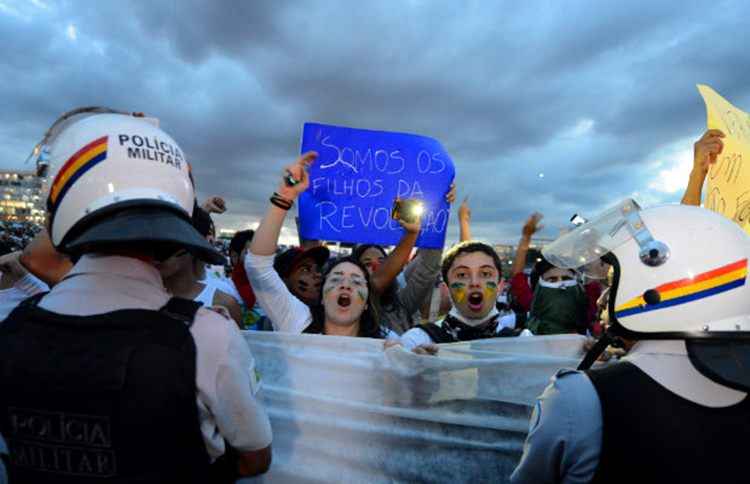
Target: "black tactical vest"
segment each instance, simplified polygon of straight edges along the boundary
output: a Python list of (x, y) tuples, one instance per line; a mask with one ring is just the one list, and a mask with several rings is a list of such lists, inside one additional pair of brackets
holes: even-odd
[(0, 326), (0, 431), (10, 447), (10, 480), (13, 484), (84, 483), (206, 483), (209, 470), (209, 459), (200, 430), (196, 394), (196, 348), (189, 329), (200, 303), (174, 298), (161, 311), (123, 310), (86, 317), (60, 315), (37, 307), (40, 295), (20, 304)]
[(599, 465), (593, 483), (720, 483), (725, 484), (750, 482), (747, 463), (748, 447), (750, 440), (750, 397), (731, 407), (711, 408), (702, 406), (680, 397), (663, 387), (634, 365), (623, 361), (603, 369), (589, 370), (588, 374), (598, 394), (601, 403), (603, 423), (603, 439)]

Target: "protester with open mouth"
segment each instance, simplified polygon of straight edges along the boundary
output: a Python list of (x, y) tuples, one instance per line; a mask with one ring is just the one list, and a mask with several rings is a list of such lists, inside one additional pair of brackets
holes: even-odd
[(405, 348), (410, 350), (422, 345), (433, 343), (445, 343), (514, 335), (518, 332), (504, 324), (496, 307), (496, 302), (501, 274), (501, 261), (492, 247), (478, 241), (465, 241), (451, 248), (445, 255), (442, 265), (442, 274), (449, 287), (453, 308), (444, 319), (435, 323), (423, 324), (408, 331), (402, 336), (401, 341)]
[[(299, 157), (295, 163), (286, 167), (285, 175), (271, 199), (271, 203), (255, 234), (245, 260), (246, 271), (259, 303), (270, 319), (275, 330), (296, 333), (317, 333), (331, 335), (397, 339), (399, 335), (380, 327), (368, 299), (372, 291), (368, 270), (353, 258), (340, 258), (329, 262), (317, 286), (317, 294), (313, 294), (312, 288), (306, 287), (305, 293), (309, 296), (308, 303), (295, 296), (274, 268), (274, 257), (281, 228), (287, 211), (292, 207), (294, 200), (310, 185), (306, 167), (317, 159), (317, 152), (308, 152)], [(296, 183), (289, 183), (289, 177), (293, 178)]]

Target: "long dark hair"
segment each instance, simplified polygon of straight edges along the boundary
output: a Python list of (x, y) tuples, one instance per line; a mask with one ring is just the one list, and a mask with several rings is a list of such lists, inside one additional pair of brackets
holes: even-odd
[[(397, 296), (398, 286), (395, 279), (394, 279), (389, 286), (379, 296), (380, 305), (387, 308), (392, 306), (397, 301)], [(374, 248), (378, 250), (382, 253), (384, 258), (387, 257), (387, 254), (382, 246), (374, 244), (360, 244), (355, 247), (352, 253), (351, 257), (355, 258), (358, 261), (360, 261), (365, 251), (371, 248)]]
[(323, 282), (321, 285), (321, 293), (318, 299), (320, 303), (310, 308), (313, 317), (312, 322), (303, 332), (307, 333), (324, 334), (325, 322), (325, 310), (323, 304), (323, 299), (322, 292), (325, 282), (334, 268), (343, 263), (351, 263), (358, 267), (364, 275), (368, 290), (368, 295), (367, 308), (364, 310), (359, 319), (359, 330), (357, 336), (362, 337), (379, 338), (381, 339), (385, 337), (384, 331), (379, 324), (378, 320), (375, 316), (374, 309), (370, 299), (373, 293), (368, 271), (357, 259), (352, 256), (347, 256), (330, 260), (324, 268), (323, 275)]

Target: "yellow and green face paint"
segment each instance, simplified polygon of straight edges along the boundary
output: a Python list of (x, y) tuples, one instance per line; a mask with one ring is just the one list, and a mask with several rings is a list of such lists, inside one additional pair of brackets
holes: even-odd
[(494, 300), (496, 296), (497, 289), (497, 285), (498, 284), (493, 281), (488, 281), (485, 283), (484, 292), (484, 297), (488, 300)]
[(455, 282), (450, 285), (450, 290), (454, 300), (457, 303), (462, 303), (466, 298), (466, 293), (467, 293), (465, 284), (460, 282)]

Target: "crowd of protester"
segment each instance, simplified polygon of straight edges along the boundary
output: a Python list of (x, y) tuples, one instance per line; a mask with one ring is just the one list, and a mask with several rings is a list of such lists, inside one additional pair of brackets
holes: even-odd
[(42, 228), (37, 224), (29, 222), (0, 221), (0, 256), (12, 252), (21, 250), (29, 244), (34, 237)]
[[(355, 246), (350, 254), (333, 256), (323, 243), (312, 241), (282, 250), (277, 241), (290, 207), (308, 186), (306, 168), (316, 160), (316, 153), (307, 153), (283, 170), (299, 182), (291, 185), (282, 179), (257, 229), (237, 232), (228, 244), (217, 240), (211, 215), (231, 210), (231, 202), (216, 196), (193, 208), (192, 226), (205, 241), (224, 255), (225, 263), (208, 263), (202, 255), (186, 246), (151, 264), (158, 272), (136, 271), (123, 261), (109, 260), (130, 277), (147, 279), (163, 288), (163, 296), (152, 308), (166, 303), (169, 295), (194, 301), (216, 314), (205, 319), (230, 321), (233, 328), (214, 347), (206, 323), (190, 327), (201, 358), (214, 357), (222, 362), (198, 362), (198, 394), (202, 435), (213, 462), (233, 453), (242, 455), (229, 473), (234, 476), (262, 473), (270, 466), (270, 426), (253, 393), (240, 396), (245, 370), (217, 379), (223, 386), (203, 393), (200, 378), (217, 378), (200, 373), (205, 369), (243, 364), (241, 359), (253, 360), (234, 336), (237, 330), (277, 331), (383, 339), (385, 349), (397, 346), (420, 355), (440, 355), (437, 344), (500, 337), (530, 337), (561, 334), (601, 335), (606, 324), (603, 300), (608, 292), (610, 267), (603, 259), (591, 262), (584, 276), (573, 270), (557, 267), (543, 258), (530, 265), (527, 257), (532, 238), (541, 228), (542, 215), (535, 212), (518, 228), (521, 236), (507, 281), (503, 276), (503, 263), (491, 245), (471, 238), (471, 210), (467, 199), (457, 209), (461, 237), (444, 249), (414, 249), (421, 223), (400, 221), (404, 235), (393, 249), (369, 244)], [(56, 288), (40, 304), (47, 311), (61, 310), (75, 297), (88, 308), (77, 314), (92, 315), (127, 307), (126, 299), (137, 292), (135, 286), (117, 302), (92, 303), (72, 276), (103, 270), (102, 260), (88, 254), (75, 261), (55, 251), (45, 230), (26, 224), (4, 223), (0, 227), (1, 260), (0, 320), (4, 320), (24, 301)], [(720, 135), (710, 132), (695, 145), (695, 168), (682, 203), (697, 205), (707, 165), (721, 149)], [(449, 203), (456, 201), (454, 185), (444, 196)], [(98, 283), (108, 285), (105, 274)], [(0, 441), (0, 454), (7, 452)]]

